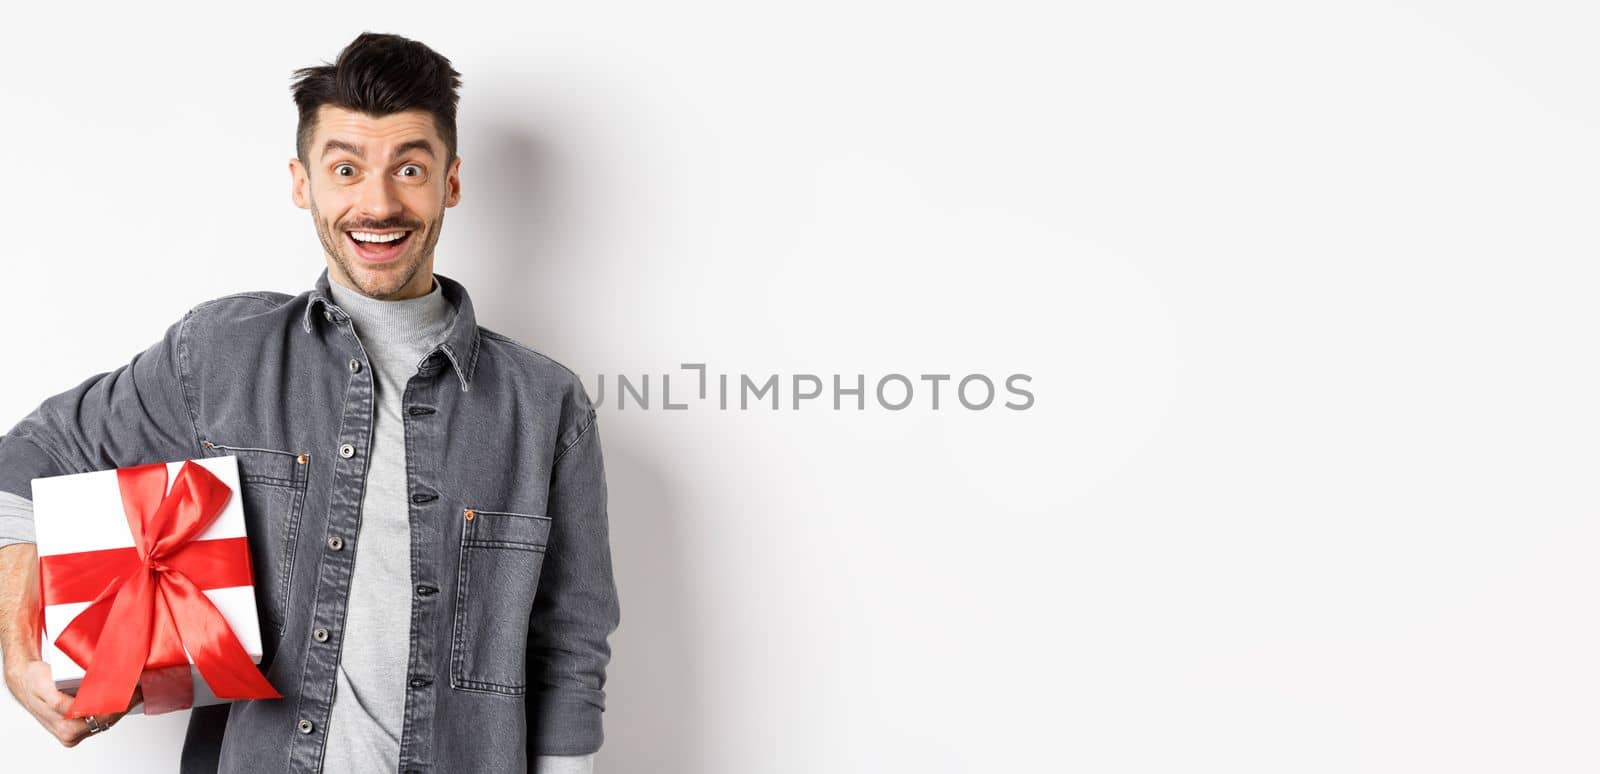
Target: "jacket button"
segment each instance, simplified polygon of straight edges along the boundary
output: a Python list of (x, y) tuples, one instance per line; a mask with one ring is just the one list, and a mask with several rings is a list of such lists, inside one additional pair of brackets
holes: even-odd
[(343, 548), (344, 542), (340, 536), (334, 535), (336, 536), (330, 536), (327, 540), (327, 545), (331, 550), (338, 551)]
[(306, 719), (302, 719), (298, 721), (297, 726), (298, 731), (302, 734), (309, 734), (313, 731), (313, 726), (312, 722)]
[(340, 456), (348, 459), (354, 456), (355, 452), (355, 448), (352, 444), (346, 443), (339, 446), (339, 452)]
[(421, 596), (427, 596), (436, 592), (437, 588), (433, 586), (425, 584), (420, 584), (416, 586), (416, 593)]
[(360, 372), (362, 366), (360, 360), (352, 358), (349, 362), (349, 368), (352, 373)]
[(423, 688), (430, 684), (431, 681), (427, 679), (418, 677), (410, 680), (410, 686), (414, 688)]
[(318, 628), (313, 631), (313, 638), (318, 642), (326, 642), (329, 638), (329, 631), (325, 628)]
[(334, 316), (331, 311), (325, 309), (323, 315), (326, 321), (332, 322), (335, 320)]
[(437, 499), (437, 495), (430, 493), (416, 493), (411, 498), (412, 502), (417, 503), (423, 503), (430, 502)]

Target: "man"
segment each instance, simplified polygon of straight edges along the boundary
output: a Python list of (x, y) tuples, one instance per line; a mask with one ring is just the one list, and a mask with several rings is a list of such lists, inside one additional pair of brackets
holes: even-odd
[(181, 760), (183, 772), (550, 772), (589, 771), (600, 744), (610, 637), (621, 621), (609, 550), (604, 471), (594, 407), (576, 375), (555, 361), (477, 323), (466, 288), (432, 269), (444, 212), (461, 198), (455, 120), (460, 78), (449, 61), (424, 45), (398, 36), (365, 33), (341, 52), (334, 64), (298, 70), (293, 92), (300, 113), (296, 158), (289, 161), (293, 201), (311, 213), (327, 262), (313, 289), (295, 296), (267, 291), (235, 293), (198, 304), (131, 362), (48, 399), (0, 439), (0, 628), (7, 685), (19, 702), (68, 748), (122, 717), (64, 718), (71, 697), (57, 690), (39, 653), (37, 560), (30, 499), (32, 478), (207, 456), (237, 457), (265, 648), (260, 668), (282, 697), (194, 708)]

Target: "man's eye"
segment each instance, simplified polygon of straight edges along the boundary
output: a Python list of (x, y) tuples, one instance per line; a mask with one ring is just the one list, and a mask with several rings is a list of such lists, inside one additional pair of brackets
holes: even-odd
[(354, 175), (356, 171), (354, 166), (346, 163), (337, 165), (334, 169), (335, 176), (349, 177)]
[[(401, 168), (402, 175), (405, 176), (416, 177), (421, 176), (424, 172), (423, 168), (419, 165), (415, 164), (407, 164)], [(410, 170), (409, 174), (406, 172)]]

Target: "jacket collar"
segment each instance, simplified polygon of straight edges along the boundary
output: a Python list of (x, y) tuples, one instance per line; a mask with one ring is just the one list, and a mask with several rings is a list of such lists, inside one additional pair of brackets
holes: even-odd
[[(463, 391), (470, 389), (480, 345), (480, 336), (469, 294), (461, 283), (434, 271), (433, 276), (440, 286), (443, 295), (455, 308), (455, 317), (444, 341), (435, 348), (434, 352), (442, 351), (457, 373)], [(328, 270), (325, 266), (315, 281), (303, 314), (302, 326), (307, 333), (312, 331), (314, 314), (319, 303), (326, 307), (322, 314), (333, 314), (335, 319), (348, 319), (348, 314), (333, 301)]]

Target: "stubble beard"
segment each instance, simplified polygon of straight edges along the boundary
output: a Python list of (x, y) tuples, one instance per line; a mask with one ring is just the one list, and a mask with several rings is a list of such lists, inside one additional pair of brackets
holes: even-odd
[[(385, 270), (380, 273), (362, 271), (358, 272), (357, 268), (363, 265), (359, 258), (346, 251), (355, 249), (347, 244), (348, 239), (342, 231), (335, 231), (322, 216), (313, 199), (310, 207), (317, 233), (326, 253), (355, 287), (357, 291), (371, 298), (386, 299), (408, 286), (432, 254), (442, 229), (443, 211), (426, 229), (425, 241), (420, 250), (411, 253), (412, 259), (401, 258), (407, 265), (397, 270)], [(362, 278), (364, 274), (376, 274), (380, 279), (392, 277), (399, 281), (376, 285), (364, 284)]]

